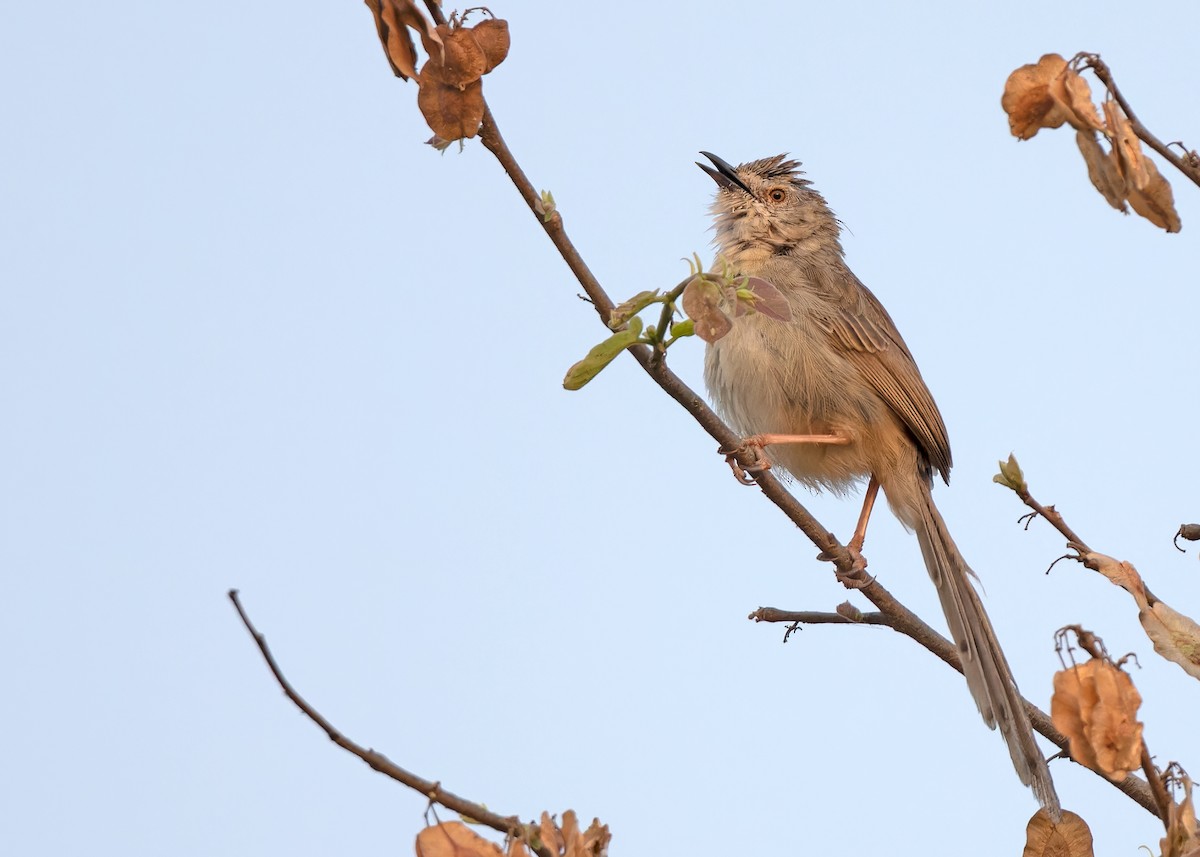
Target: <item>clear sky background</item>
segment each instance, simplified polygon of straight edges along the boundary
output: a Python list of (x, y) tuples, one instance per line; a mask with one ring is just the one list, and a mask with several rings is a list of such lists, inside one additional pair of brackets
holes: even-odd
[[(782, 628), (745, 621), (756, 606), (829, 610), (848, 597), (809, 542), (754, 490), (738, 487), (707, 436), (625, 357), (579, 394), (561, 390), (562, 375), (605, 331), (499, 166), (476, 141), (439, 156), (415, 107), (416, 87), (393, 79), (362, 3), (218, 3), (9, 4), (0, 31), (4, 126), (0, 139), (0, 455), (0, 726), (0, 852), (7, 854), (212, 855), (408, 853), (426, 802), (334, 747), (282, 697), (224, 595), (235, 586), (294, 684), (347, 735), (497, 811), (528, 816), (571, 808), (612, 825), (614, 853), (1019, 853), (1034, 799), (1018, 784), (999, 736), (983, 728), (962, 679), (903, 637), (878, 628), (809, 628), (782, 646)], [(916, 355), (951, 430), (956, 470), (935, 495), (963, 551), (986, 583), (986, 601), (1024, 691), (1048, 708), (1056, 628), (1079, 621), (1120, 654), (1135, 650), (1150, 750), (1200, 773), (1196, 682), (1152, 653), (1129, 596), (1076, 564), (1059, 563), (1064, 541), (1040, 521), (1024, 532), (1017, 498), (991, 481), (998, 459), (1016, 452), (1039, 499), (1056, 504), (1093, 548), (1135, 562), (1159, 598), (1200, 615), (1200, 562), (1170, 545), (1179, 523), (1200, 518), (1195, 450), (1200, 191), (1170, 172), (1184, 229), (1176, 236), (1111, 210), (1092, 188), (1068, 130), (1016, 143), (998, 103), (1007, 73), (1047, 52), (1101, 51), (1144, 121), (1164, 139), (1200, 144), (1195, 88), (1200, 7), (1184, 3), (1140, 13), (1125, 4), (512, 4), (492, 7), (511, 22), (512, 54), (484, 86), (503, 131), (537, 187), (553, 191), (571, 235), (614, 298), (679, 282), (694, 251), (708, 259), (710, 180), (692, 164), (701, 148), (735, 162), (791, 151), (846, 224), (849, 263), (888, 307)], [(1102, 856), (1157, 850), (1158, 822), (1090, 773), (1062, 761), (1052, 765), (1064, 804), (1088, 819)], [(944, 628), (915, 540), (880, 513), (867, 545), (873, 573), (915, 610)], [(804, 496), (819, 520), (845, 538), (858, 502)], [(700, 342), (672, 350), (672, 366), (700, 389)]]

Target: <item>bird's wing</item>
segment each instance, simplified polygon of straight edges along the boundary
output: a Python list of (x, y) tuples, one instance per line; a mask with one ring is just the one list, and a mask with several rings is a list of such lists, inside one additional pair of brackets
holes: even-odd
[(833, 311), (816, 321), (842, 349), (849, 360), (909, 429), (933, 467), (947, 480), (952, 461), (946, 428), (939, 410), (897, 328), (880, 302), (868, 289), (855, 279), (858, 288), (829, 303)]

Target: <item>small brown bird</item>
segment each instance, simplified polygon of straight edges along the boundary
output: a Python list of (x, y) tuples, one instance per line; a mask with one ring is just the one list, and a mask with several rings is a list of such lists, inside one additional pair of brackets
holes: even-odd
[(1057, 819), (1061, 811), (1047, 764), (1036, 743), (1018, 688), (985, 610), (969, 578), (974, 575), (951, 537), (930, 493), (935, 472), (948, 480), (951, 455), (945, 424), (909, 350), (888, 313), (845, 263), (839, 224), (823, 197), (803, 178), (798, 163), (781, 154), (735, 167), (704, 151), (713, 166), (697, 163), (719, 185), (714, 204), (716, 243), (723, 258), (739, 273), (769, 281), (787, 299), (793, 318), (783, 322), (760, 312), (738, 316), (728, 334), (707, 345), (705, 371), (707, 385), (721, 413), (756, 446), (769, 446), (766, 456), (808, 486), (843, 493), (862, 480), (868, 481), (863, 511), (849, 546), (858, 555), (876, 493), (881, 487), (893, 512), (905, 527), (916, 532), (927, 569), (936, 587), (972, 695), (989, 728), (1000, 727), (1021, 782), (1031, 786), (1039, 802)]

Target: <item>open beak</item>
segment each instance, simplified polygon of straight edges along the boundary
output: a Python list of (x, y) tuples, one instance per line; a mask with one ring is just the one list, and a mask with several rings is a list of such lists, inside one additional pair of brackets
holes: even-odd
[(754, 195), (737, 174), (734, 167), (727, 162), (712, 153), (702, 151), (700, 154), (709, 159), (714, 165), (715, 169), (699, 162), (695, 163), (705, 172), (721, 187), (729, 190), (738, 189), (749, 195)]

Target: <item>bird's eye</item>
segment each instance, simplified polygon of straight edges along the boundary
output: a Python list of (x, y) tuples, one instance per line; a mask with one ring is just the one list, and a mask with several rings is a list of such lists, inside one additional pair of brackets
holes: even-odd
[(780, 188), (774, 188), (767, 193), (770, 200), (777, 203), (783, 201), (786, 197), (786, 192)]

